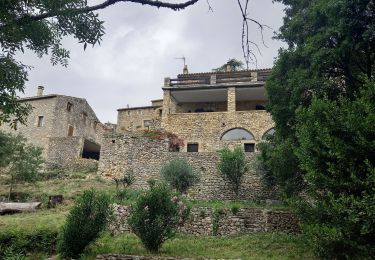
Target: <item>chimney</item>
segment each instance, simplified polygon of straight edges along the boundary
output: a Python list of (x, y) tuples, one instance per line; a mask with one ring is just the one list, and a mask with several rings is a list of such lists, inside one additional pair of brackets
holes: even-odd
[(37, 96), (43, 96), (44, 87), (42, 86), (38, 86), (37, 91)]
[(187, 65), (184, 65), (183, 72), (183, 74), (188, 74), (189, 73)]
[(232, 68), (230, 64), (227, 64), (226, 67), (226, 72), (231, 72), (232, 70)]

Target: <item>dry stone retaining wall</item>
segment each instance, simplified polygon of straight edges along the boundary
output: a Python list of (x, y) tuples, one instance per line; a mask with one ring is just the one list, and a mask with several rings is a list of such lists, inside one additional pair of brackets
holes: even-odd
[[(162, 140), (149, 138), (120, 135), (108, 136), (102, 145), (101, 156), (99, 164), (99, 173), (107, 177), (122, 176), (132, 170), (135, 180), (133, 186), (136, 188), (148, 188), (148, 179), (161, 179), (160, 170), (164, 163), (177, 156), (185, 158), (200, 174), (200, 179), (199, 183), (189, 190), (189, 196), (195, 199), (204, 200), (234, 200), (236, 197), (230, 184), (217, 169), (218, 155), (216, 152), (184, 153), (186, 152), (169, 152), (168, 147), (168, 140)], [(244, 200), (265, 200), (278, 198), (278, 193), (274, 190), (268, 189), (264, 187), (259, 176), (255, 172), (254, 167), (250, 167), (251, 169), (244, 177), (240, 190), (239, 199)], [(248, 154), (247, 158), (250, 162), (254, 162), (254, 154)]]
[[(127, 255), (111, 254), (108, 254), (104, 255), (100, 255), (95, 258), (98, 260), (196, 260), (198, 259), (186, 258), (181, 258), (169, 257), (141, 256)], [(202, 258), (198, 258), (201, 260), (202, 260)]]
[[(235, 212), (230, 209), (225, 209), (217, 210), (205, 207), (195, 207), (197, 208), (192, 208), (186, 221), (179, 229), (183, 233), (195, 235), (230, 235), (263, 232), (284, 232), (294, 234), (299, 232), (298, 218), (291, 212), (289, 211), (262, 209), (263, 208), (242, 208)], [(115, 234), (130, 232), (130, 228), (127, 222), (129, 214), (129, 208), (125, 206), (115, 205), (114, 210), (115, 219), (110, 226), (110, 231)]]

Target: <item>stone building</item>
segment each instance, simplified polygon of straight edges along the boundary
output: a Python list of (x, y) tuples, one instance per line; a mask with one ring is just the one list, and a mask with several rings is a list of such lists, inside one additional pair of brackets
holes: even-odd
[(93, 110), (85, 99), (55, 94), (43, 95), (44, 87), (39, 86), (36, 96), (19, 99), (19, 102), (28, 102), (33, 108), (27, 119), (26, 125), (18, 124), (17, 130), (11, 129), (6, 125), (2, 125), (1, 130), (15, 133), (19, 133), (26, 137), (29, 142), (43, 148), (43, 155), (48, 165), (61, 166), (65, 165), (78, 158), (86, 158), (99, 159), (102, 136), (106, 128), (102, 125)]
[[(217, 150), (224, 147), (242, 146), (246, 152), (246, 157), (249, 162), (254, 162), (255, 158), (256, 144), (266, 136), (273, 133), (273, 122), (270, 114), (265, 111), (265, 106), (267, 99), (265, 92), (265, 81), (271, 71), (271, 69), (200, 73), (188, 73), (185, 68), (183, 73), (174, 79), (168, 78), (164, 79), (163, 94), (163, 99), (158, 101), (147, 107), (118, 109), (118, 127), (115, 134), (107, 135), (103, 142), (101, 158), (99, 164), (99, 173), (108, 177), (123, 176), (130, 172), (134, 173), (134, 181), (133, 186), (137, 188), (147, 188), (149, 179), (161, 179), (160, 171), (164, 164), (177, 156), (185, 158), (200, 175), (200, 181), (189, 190), (189, 196), (196, 199), (207, 200), (233, 200), (237, 199), (252, 200), (266, 200), (278, 198), (277, 189), (264, 186), (254, 166), (243, 177), (238, 197), (231, 188), (231, 183), (216, 169), (219, 158)], [(178, 149), (171, 149), (171, 139), (176, 135), (185, 143)], [(145, 134), (144, 129), (150, 130)]]
[(140, 130), (160, 128), (161, 116), (162, 112), (163, 100), (159, 98), (159, 100), (151, 100), (151, 106), (136, 107), (128, 108), (130, 107), (124, 108), (117, 109), (118, 113), (118, 129), (120, 132), (135, 131)]
[(119, 109), (118, 116), (119, 133), (130, 131), (142, 130), (146, 128), (161, 129), (174, 134), (183, 139), (185, 144), (181, 152), (213, 152), (225, 146), (241, 145), (248, 153), (256, 150), (255, 144), (267, 135), (273, 132), (273, 122), (270, 114), (265, 111), (265, 106), (267, 99), (265, 92), (265, 81), (272, 69), (199, 73), (189, 73), (185, 67), (184, 72), (173, 79), (165, 78), (163, 89), (163, 99), (159, 100), (148, 107)]

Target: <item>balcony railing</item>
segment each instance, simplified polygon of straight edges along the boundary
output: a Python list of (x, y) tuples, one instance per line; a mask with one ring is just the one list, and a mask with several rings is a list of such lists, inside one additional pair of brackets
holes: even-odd
[(172, 79), (168, 78), (165, 79), (165, 87), (181, 87), (201, 85), (231, 84), (249, 83), (260, 82), (264, 82), (270, 74), (271, 70), (265, 70), (263, 71), (251, 71), (229, 72), (206, 73), (196, 74), (182, 74), (177, 77)]

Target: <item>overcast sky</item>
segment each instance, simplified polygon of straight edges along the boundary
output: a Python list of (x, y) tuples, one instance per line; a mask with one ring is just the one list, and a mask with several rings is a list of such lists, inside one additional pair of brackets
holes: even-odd
[[(182, 72), (183, 62), (175, 58), (184, 56), (190, 72), (207, 72), (222, 65), (230, 58), (242, 59), (241, 38), (242, 23), (240, 11), (236, 0), (210, 0), (214, 12), (208, 12), (208, 7), (205, 0), (201, 0), (196, 4), (180, 12), (143, 6), (136, 4), (118, 4), (99, 12), (101, 19), (105, 21), (106, 32), (101, 46), (89, 47), (84, 51), (82, 46), (73, 39), (64, 39), (64, 47), (70, 50), (71, 59), (67, 68), (59, 66), (52, 67), (47, 56), (39, 59), (32, 54), (28, 53), (20, 57), (24, 63), (34, 67), (29, 74), (29, 81), (26, 85), (26, 96), (33, 96), (36, 92), (36, 86), (41, 85), (45, 86), (45, 94), (60, 94), (85, 98), (93, 108), (102, 122), (116, 122), (118, 108), (122, 108), (128, 106), (139, 106), (150, 105), (150, 100), (162, 98), (162, 88), (164, 77), (173, 77)], [(250, 11), (251, 17), (274, 28), (263, 33), (268, 48), (261, 46), (262, 56), (258, 53), (258, 68), (272, 67), (273, 62), (282, 43), (271, 38), (282, 24), (283, 6), (270, 0), (251, 0)], [(251, 29), (251, 35), (253, 40), (261, 45), (261, 39), (257, 26), (253, 25)]]

